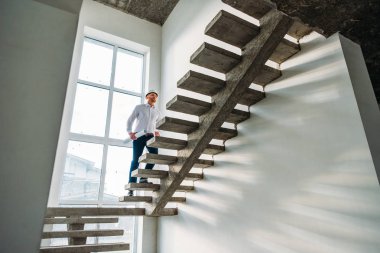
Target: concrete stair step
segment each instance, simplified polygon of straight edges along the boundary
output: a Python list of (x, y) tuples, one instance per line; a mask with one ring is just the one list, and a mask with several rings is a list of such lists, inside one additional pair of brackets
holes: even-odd
[(295, 19), (295, 20), (293, 24), (289, 30), (287, 34), (292, 37), (298, 40), (306, 35), (310, 34), (313, 30), (311, 27), (303, 23), (301, 20)]
[(129, 183), (125, 186), (125, 190), (131, 190), (148, 191), (158, 191), (160, 189), (160, 185), (159, 184), (145, 183)]
[[(164, 117), (158, 124), (157, 129), (179, 133), (188, 134), (198, 129), (199, 128), (199, 124), (200, 123), (183, 120), (178, 119), (169, 117)], [(221, 127), (214, 137), (216, 139), (226, 140), (234, 137), (237, 136), (237, 131), (232, 129), (222, 128)]]
[(275, 69), (266, 65), (265, 64), (260, 73), (252, 82), (259, 85), (264, 86), (275, 80), (281, 76), (281, 71), (277, 69)]
[(173, 111), (180, 112), (197, 116), (201, 116), (202, 115), (211, 109), (212, 105), (211, 103), (206, 102), (196, 99), (183, 96), (179, 95), (177, 95), (167, 103), (166, 108), (167, 109)]
[(193, 181), (195, 181), (203, 179), (203, 173), (188, 173), (185, 178), (184, 180)]
[(183, 89), (198, 93), (209, 96), (212, 96), (216, 94), (225, 87), (226, 83), (223, 80), (213, 77), (197, 72), (191, 70), (185, 74), (177, 83), (177, 87)]
[(176, 118), (166, 117), (162, 119), (157, 123), (157, 129), (162, 130), (180, 133), (187, 134), (191, 133), (199, 128), (199, 123), (195, 122), (178, 119)]
[(233, 129), (224, 128), (220, 128), (218, 132), (214, 135), (214, 139), (224, 140), (224, 141), (232, 138), (237, 136), (238, 133), (237, 130)]
[(77, 216), (132, 216), (145, 215), (145, 208), (110, 208), (76, 207), (69, 207), (65, 208), (61, 207), (48, 207), (46, 214), (46, 218), (54, 217)]
[(257, 26), (228, 12), (221, 10), (207, 26), (205, 30), (205, 34), (222, 41), (240, 48), (242, 48), (250, 41), (259, 34), (260, 28)]
[(168, 171), (158, 170), (139, 169), (137, 169), (132, 172), (132, 176), (135, 177), (153, 178), (166, 178), (168, 175)]
[[(268, 0), (222, 0), (224, 3), (257, 19), (261, 18), (272, 9), (277, 9), (276, 4)], [(300, 20), (295, 18), (295, 20), (293, 24), (287, 33), (290, 36), (298, 40), (306, 35), (307, 35), (313, 31), (313, 29), (305, 24)]]
[(228, 72), (238, 64), (241, 62), (241, 56), (219, 47), (213, 45), (206, 42), (204, 42), (193, 54), (191, 57), (190, 62), (197, 65), (216, 71), (224, 73)]
[(162, 149), (179, 150), (184, 148), (187, 146), (188, 142), (184, 140), (182, 140), (171, 138), (159, 136), (157, 136), (152, 138), (147, 142), (147, 146), (151, 147), (162, 148)]
[(42, 239), (55, 238), (75, 237), (76, 238), (96, 237), (101, 236), (120, 236), (124, 234), (124, 230), (120, 229), (116, 230), (117, 229), (105, 229), (101, 230), (81, 230), (61, 231), (57, 231), (43, 232), (42, 235)]
[[(184, 140), (180, 140), (172, 138), (157, 136), (150, 139), (147, 143), (148, 147), (153, 147), (165, 149), (176, 150), (180, 150), (186, 147), (188, 142)], [(205, 150), (204, 149), (203, 154), (215, 155), (225, 151), (225, 147), (219, 145), (209, 144)]]
[(300, 51), (300, 47), (299, 44), (297, 44), (286, 39), (283, 39), (279, 44), (269, 59), (279, 64), (283, 63), (285, 61)]
[(169, 202), (180, 202), (181, 203), (186, 202), (186, 197), (171, 197), (169, 200)]
[(40, 249), (40, 253), (80, 253), (99, 252), (116, 251), (129, 250), (129, 244), (125, 243), (109, 243), (105, 244), (98, 244), (76, 245), (59, 246), (47, 247), (43, 247)]
[(177, 189), (176, 191), (179, 192), (187, 192), (192, 191), (194, 190), (194, 186), (186, 185), (180, 185)]
[(152, 201), (152, 197), (150, 196), (123, 196), (119, 197), (119, 202), (142, 202), (151, 203)]
[(240, 123), (250, 118), (250, 112), (246, 111), (244, 111), (237, 109), (233, 109), (233, 110), (227, 117), (225, 121), (226, 122), (236, 124)]
[(265, 14), (271, 10), (276, 8), (275, 4), (268, 0), (222, 0), (222, 2), (229, 5), (234, 8), (247, 14), (257, 19), (258, 19), (262, 18)]
[(265, 93), (263, 92), (252, 89), (247, 89), (243, 96), (241, 98), (238, 103), (243, 105), (250, 106), (254, 105), (255, 104), (265, 98)]
[(145, 163), (156, 164), (160, 164), (169, 165), (174, 163), (177, 162), (178, 158), (174, 156), (173, 156), (158, 154), (157, 154), (146, 153), (139, 157), (139, 163)]
[(82, 224), (101, 223), (118, 223), (118, 220), (120, 220), (116, 217), (101, 217), (89, 218), (75, 217), (71, 217), (69, 218), (45, 218), (44, 220), (44, 224)]
[(222, 146), (213, 144), (209, 144), (203, 152), (203, 154), (214, 155), (221, 153), (225, 151), (225, 146)]
[[(159, 179), (165, 178), (169, 175), (168, 171), (156, 170), (138, 169), (132, 172), (132, 176), (136, 177), (153, 178), (161, 178)], [(185, 180), (190, 180), (194, 181), (198, 180), (203, 179), (203, 174), (201, 173), (188, 173), (188, 174), (185, 178)], [(143, 201), (146, 202), (150, 202), (148, 201)]]
[[(140, 155), (139, 162), (142, 163), (161, 164), (169, 165), (174, 163), (177, 162), (178, 158), (174, 156), (172, 156), (157, 154), (146, 153), (141, 156)], [(213, 166), (213, 160), (197, 159), (196, 164), (195, 162), (194, 167), (206, 168), (207, 167)]]
[[(177, 95), (171, 100), (167, 104), (167, 109), (170, 110), (197, 116), (201, 116), (202, 115), (211, 109), (212, 105), (211, 103), (179, 95)], [(228, 117), (227, 116), (226, 122), (237, 124), (249, 118), (251, 113), (242, 110), (234, 109)]]

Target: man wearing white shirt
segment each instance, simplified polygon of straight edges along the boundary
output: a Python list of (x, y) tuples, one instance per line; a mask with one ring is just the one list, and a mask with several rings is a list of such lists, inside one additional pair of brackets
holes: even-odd
[[(150, 90), (146, 95), (146, 104), (137, 105), (128, 119), (127, 124), (127, 131), (130, 137), (133, 141), (133, 157), (130, 168), (129, 179), (129, 183), (134, 183), (137, 181), (136, 177), (131, 176), (132, 172), (138, 168), (139, 164), (138, 159), (142, 154), (145, 147), (147, 148), (149, 153), (158, 154), (158, 148), (148, 147), (146, 145), (147, 141), (154, 136), (159, 136), (160, 134), (156, 129), (156, 125), (160, 118), (160, 113), (158, 109), (155, 105), (158, 97), (158, 93), (154, 90)], [(152, 169), (155, 164), (146, 164), (145, 169)], [(148, 183), (147, 178), (140, 178), (140, 183)], [(143, 135), (137, 138), (135, 134), (139, 132), (143, 132)], [(127, 195), (131, 196), (133, 195), (133, 191), (129, 191)], [(136, 120), (136, 124), (132, 132), (132, 125)]]

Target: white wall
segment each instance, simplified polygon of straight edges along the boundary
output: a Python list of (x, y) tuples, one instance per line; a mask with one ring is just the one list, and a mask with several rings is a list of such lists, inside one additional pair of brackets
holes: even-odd
[[(0, 194), (1, 202), (0, 215), (1, 253), (20, 252), (39, 252), (40, 239), (47, 202), (64, 102), (78, 18), (80, 4), (70, 5), (71, 13), (33, 1), (19, 0), (0, 1), (0, 81), (1, 85), (0, 94), (0, 141), (1, 145), (0, 160)], [(56, 1), (59, 5), (64, 8), (69, 1)]]
[[(239, 136), (226, 142), (226, 152), (215, 156), (215, 167), (204, 170), (205, 180), (195, 182), (195, 192), (187, 194), (187, 203), (178, 205), (180, 215), (172, 217), (160, 217), (158, 227), (158, 252), (173, 253), (202, 252), (311, 253), (343, 253), (380, 252), (378, 237), (380, 230), (380, 192), (373, 162), (338, 34), (327, 39), (315, 34), (302, 39), (302, 51), (282, 65), (283, 77), (266, 88), (267, 98), (251, 108), (252, 118), (238, 125)], [(168, 99), (175, 95), (176, 81), (190, 68), (189, 57), (201, 42), (204, 28), (216, 13), (219, 5), (216, 1), (180, 1), (163, 27), (163, 90)]]
[(380, 182), (380, 138), (378, 138), (378, 132), (380, 128), (380, 120), (379, 109), (365, 63), (363, 55), (359, 45), (341, 36), (340, 39), (345, 59), (356, 98), (359, 110), (363, 125), (374, 162), (376, 168), (377, 176)]

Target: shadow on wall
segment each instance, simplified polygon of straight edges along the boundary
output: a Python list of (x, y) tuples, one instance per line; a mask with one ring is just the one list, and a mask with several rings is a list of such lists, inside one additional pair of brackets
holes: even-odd
[(161, 230), (171, 236), (170, 244), (165, 244), (166, 252), (220, 252), (343, 253), (380, 252), (380, 193), (371, 157), (341, 50), (338, 38), (333, 36), (326, 41), (319, 39), (317, 44), (314, 38), (303, 44), (303, 51), (283, 65), (283, 77), (267, 88), (267, 98), (251, 108), (253, 113), (252, 118), (238, 126), (239, 136), (226, 143), (226, 152), (215, 157), (216, 166), (204, 171), (205, 179), (195, 183), (195, 194), (187, 194), (187, 203), (179, 206), (179, 217), (163, 218)]

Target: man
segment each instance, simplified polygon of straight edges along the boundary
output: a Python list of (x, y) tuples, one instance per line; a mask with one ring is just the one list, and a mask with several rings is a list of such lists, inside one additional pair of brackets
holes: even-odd
[[(145, 104), (137, 105), (128, 119), (127, 124), (127, 131), (130, 137), (133, 141), (133, 157), (130, 168), (129, 179), (129, 183), (136, 183), (137, 179), (131, 176), (132, 172), (138, 168), (139, 164), (138, 160), (142, 153), (145, 147), (148, 149), (149, 153), (158, 154), (158, 148), (148, 147), (146, 145), (148, 140), (154, 136), (158, 136), (160, 135), (158, 131), (156, 131), (156, 124), (160, 118), (160, 113), (158, 109), (155, 105), (158, 97), (158, 93), (154, 90), (150, 90), (145, 96), (147, 103)], [(152, 169), (155, 164), (146, 164), (145, 169)], [(147, 178), (140, 178), (140, 183), (148, 183)], [(139, 132), (143, 132), (144, 134), (137, 138), (135, 134)], [(133, 196), (133, 191), (129, 190), (128, 192), (128, 196)], [(136, 124), (134, 129), (132, 132), (132, 125), (136, 120)]]

